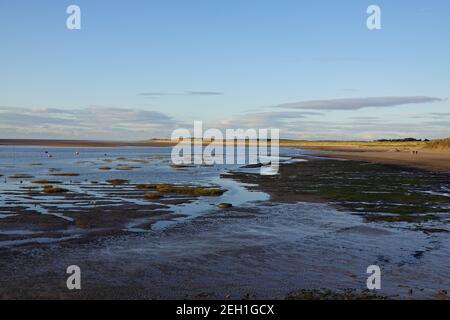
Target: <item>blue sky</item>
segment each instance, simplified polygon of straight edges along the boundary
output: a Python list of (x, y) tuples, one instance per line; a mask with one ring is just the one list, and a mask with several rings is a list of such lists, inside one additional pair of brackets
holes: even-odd
[[(194, 120), (203, 120), (209, 127), (279, 127), (283, 137), (313, 139), (368, 139), (413, 136), (431, 138), (450, 136), (450, 18), (450, 2), (446, 0), (419, 1), (311, 0), (198, 0), (64, 1), (42, 0), (38, 1), (2, 0), (0, 4), (0, 138), (56, 138), (139, 139), (168, 136), (175, 127), (191, 127)], [(66, 7), (76, 3), (81, 9), (82, 30), (69, 31), (66, 27)], [(370, 31), (366, 28), (367, 6), (378, 4), (382, 11), (382, 30)]]

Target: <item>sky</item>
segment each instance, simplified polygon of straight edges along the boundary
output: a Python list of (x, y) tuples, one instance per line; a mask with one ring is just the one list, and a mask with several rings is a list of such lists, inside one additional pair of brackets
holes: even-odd
[[(203, 121), (205, 128), (233, 129), (242, 128), (279, 128), (281, 137), (296, 139), (347, 139), (364, 140), (411, 137), (432, 139), (450, 137), (450, 2), (446, 0), (202, 0), (141, 0), (119, 1), (93, 0), (40, 0), (36, 1), (0, 0), (0, 138), (25, 138), (135, 140), (169, 137), (175, 128), (192, 129), (194, 121)], [(66, 27), (67, 7), (74, 4), (81, 8), (81, 30), (70, 30)], [(366, 24), (368, 7), (373, 3), (381, 8), (381, 30), (369, 30)]]

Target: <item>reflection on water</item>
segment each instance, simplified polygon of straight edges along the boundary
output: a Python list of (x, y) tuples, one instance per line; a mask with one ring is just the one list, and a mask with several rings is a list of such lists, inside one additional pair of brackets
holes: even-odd
[[(202, 197), (179, 204), (165, 204), (161, 210), (174, 214), (174, 218), (155, 222), (152, 229), (161, 229), (183, 220), (192, 218), (213, 210), (218, 210), (217, 203), (229, 203), (235, 206), (251, 206), (251, 202), (268, 200), (268, 195), (261, 192), (248, 191), (244, 185), (229, 179), (223, 179), (219, 176), (230, 170), (242, 170), (259, 173), (260, 168), (250, 168), (242, 169), (242, 165), (196, 165), (180, 168), (171, 167), (171, 147), (129, 147), (97, 148), (14, 146), (1, 146), (0, 151), (0, 219), (17, 215), (17, 208), (20, 207), (20, 213), (26, 212), (57, 217), (73, 223), (72, 218), (65, 215), (66, 210), (73, 210), (120, 206), (124, 204), (147, 205), (148, 201), (133, 195), (136, 184), (166, 183), (184, 185), (217, 186), (228, 191), (218, 197)], [(47, 180), (49, 185), (61, 187), (78, 196), (65, 197), (65, 194), (42, 194), (40, 191)], [(292, 149), (283, 149), (281, 161), (290, 161), (293, 154), (298, 155), (300, 151)], [(129, 185), (113, 186), (105, 182), (112, 179), (121, 179), (129, 181)], [(128, 223), (127, 231), (145, 231), (137, 227), (139, 220)], [(41, 184), (33, 183), (38, 180), (44, 180)]]
[[(75, 261), (98, 267), (91, 271), (93, 286), (116, 295), (118, 282), (131, 285), (132, 290), (125, 293), (125, 299), (141, 293), (136, 286), (136, 275), (146, 275), (138, 280), (150, 297), (181, 298), (192, 297), (194, 293), (213, 292), (213, 298), (222, 298), (232, 292), (245, 294), (250, 287), (261, 298), (283, 297), (287, 292), (301, 288), (360, 289), (365, 283), (367, 265), (380, 265), (383, 270), (383, 294), (411, 298), (430, 298), (438, 289), (448, 289), (449, 234), (447, 230), (448, 215), (441, 221), (432, 221), (419, 224), (365, 222), (362, 217), (339, 211), (326, 204), (299, 203), (287, 204), (267, 202), (268, 194), (248, 190), (236, 180), (220, 178), (225, 172), (237, 170), (258, 173), (260, 168), (241, 168), (237, 165), (170, 168), (170, 148), (78, 148), (0, 147), (0, 248), (13, 247), (14, 259), (0, 262), (0, 274), (13, 274), (24, 283), (31, 278), (38, 279), (48, 274), (48, 270), (63, 270)], [(217, 197), (189, 197), (184, 195), (152, 201), (159, 213), (147, 228), (149, 221), (146, 215), (127, 220), (120, 230), (139, 234), (103, 238), (92, 242), (68, 242), (63, 246), (46, 246), (44, 254), (21, 254), (28, 249), (35, 253), (36, 247), (15, 248), (22, 245), (47, 244), (84, 237), (82, 226), (73, 227), (72, 216), (81, 215), (93, 208), (116, 217), (148, 207), (149, 202), (142, 199), (142, 190), (136, 190), (137, 183), (171, 183), (183, 185), (217, 186), (228, 191)], [(34, 180), (51, 180), (62, 181), (57, 185), (70, 190), (70, 195), (45, 195), (35, 190)], [(37, 216), (45, 221), (34, 228), (36, 219), (4, 229), (5, 221), (23, 216)], [(293, 149), (284, 149), (282, 161), (290, 163), (307, 160), (292, 158), (304, 152)], [(48, 291), (60, 293), (60, 282), (53, 286), (46, 280), (40, 284)], [(110, 179), (129, 179), (129, 184), (113, 186), (104, 182)], [(224, 211), (217, 208), (217, 203), (230, 203), (239, 208)], [(438, 191), (424, 191), (448, 197), (450, 190), (446, 186)], [(386, 194), (386, 189), (363, 192), (362, 194)], [(285, 191), (298, 189), (301, 184), (294, 187), (288, 180)], [(46, 222), (62, 222), (50, 231)], [(17, 291), (13, 281), (3, 292)], [(51, 176), (56, 173), (77, 173), (77, 176)], [(30, 175), (34, 178), (9, 178), (14, 175)], [(332, 173), (330, 177), (334, 180), (344, 176)], [(345, 175), (346, 183), (354, 178)], [(365, 205), (363, 200), (356, 205)]]
[[(219, 203), (230, 203), (236, 206), (246, 207), (257, 201), (264, 201), (269, 199), (268, 195), (261, 192), (249, 191), (245, 188), (246, 184), (239, 183), (229, 179), (223, 179), (216, 177), (211, 180), (212, 184), (219, 185), (228, 191), (213, 201), (210, 199), (200, 199), (193, 202), (181, 205), (171, 205), (170, 210), (177, 214), (186, 215), (190, 218), (194, 218), (205, 212), (212, 210), (218, 210), (216, 206)], [(179, 218), (169, 221), (159, 221), (153, 225), (152, 230), (159, 230), (165, 228), (178, 222), (181, 220), (185, 220), (185, 218)]]

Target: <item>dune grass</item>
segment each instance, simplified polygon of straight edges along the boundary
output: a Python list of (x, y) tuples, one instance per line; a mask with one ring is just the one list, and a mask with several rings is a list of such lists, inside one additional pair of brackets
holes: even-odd
[(428, 149), (441, 150), (450, 150), (450, 138), (445, 139), (435, 140), (434, 140), (427, 143), (425, 147)]

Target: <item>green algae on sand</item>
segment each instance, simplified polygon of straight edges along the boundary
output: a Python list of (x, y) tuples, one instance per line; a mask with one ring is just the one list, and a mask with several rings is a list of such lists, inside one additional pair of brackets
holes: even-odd
[(142, 168), (140, 167), (134, 166), (122, 165), (118, 165), (118, 167), (114, 169), (120, 171), (130, 171)]
[(80, 176), (80, 174), (78, 173), (52, 173), (54, 174), (50, 174), (50, 176), (63, 177), (73, 177)]
[(31, 182), (34, 184), (41, 184), (50, 185), (55, 184), (59, 184), (63, 183), (61, 181), (45, 180), (35, 180)]
[(68, 190), (63, 188), (56, 187), (50, 186), (52, 185), (48, 185), (43, 187), (43, 192), (49, 194), (66, 193), (70, 190)]
[(148, 192), (144, 194), (144, 199), (149, 200), (159, 200), (161, 197), (161, 195), (157, 193), (152, 192)]
[(294, 291), (287, 294), (285, 298), (287, 300), (331, 300), (335, 301), (350, 300), (387, 300), (388, 298), (384, 296), (378, 295), (368, 290), (364, 290), (360, 292), (352, 289), (348, 289), (340, 291), (333, 291), (329, 289), (313, 290), (308, 290), (303, 289)]
[(16, 174), (8, 177), (11, 179), (30, 179), (35, 178), (32, 175), (28, 174)]
[(155, 190), (161, 193), (183, 194), (187, 195), (198, 196), (219, 196), (223, 194), (225, 190), (215, 187), (186, 186), (167, 184), (140, 184), (136, 186), (138, 189), (149, 190)]
[(112, 179), (105, 181), (110, 184), (115, 186), (116, 185), (121, 185), (128, 184), (129, 182), (129, 180), (121, 179)]
[(225, 209), (232, 208), (233, 206), (232, 204), (228, 203), (221, 203), (216, 206), (221, 209)]
[(243, 172), (234, 172), (230, 175), (223, 175), (222, 178), (232, 178), (245, 183), (254, 184), (250, 189), (261, 190), (270, 194), (273, 201), (288, 202), (304, 201), (309, 202), (327, 202), (334, 206), (338, 209), (360, 215), (367, 221), (400, 222), (420, 223), (439, 219), (440, 214), (450, 212), (450, 198), (442, 193), (448, 187), (449, 175), (444, 173), (437, 173), (388, 165), (376, 164), (359, 161), (346, 161), (331, 159), (321, 159), (313, 158), (308, 161), (282, 165), (278, 176), (263, 176), (258, 174)]

